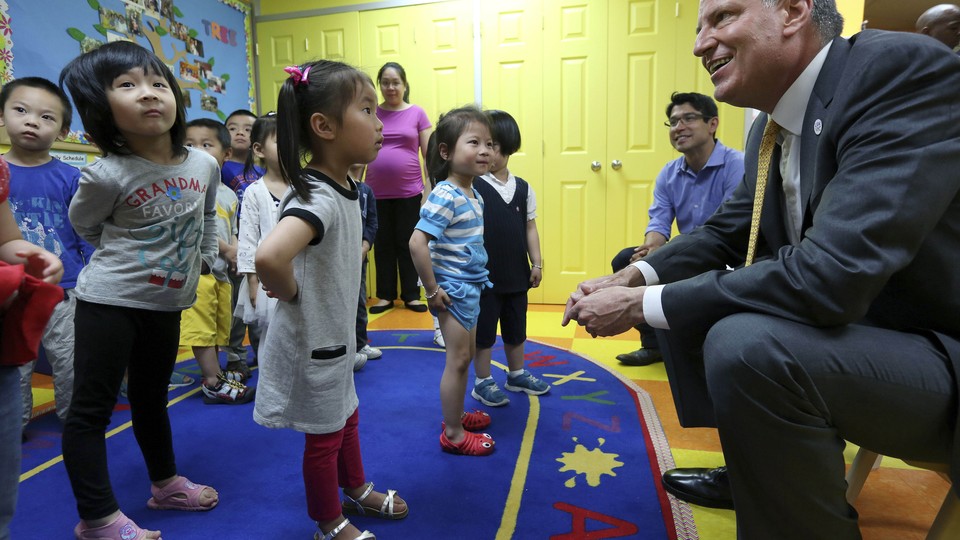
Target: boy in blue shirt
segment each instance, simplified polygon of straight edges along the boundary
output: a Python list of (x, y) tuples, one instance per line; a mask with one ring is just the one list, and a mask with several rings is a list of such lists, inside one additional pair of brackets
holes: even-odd
[[(52, 157), (49, 152), (54, 142), (69, 131), (73, 111), (67, 96), (53, 82), (37, 77), (25, 77), (9, 82), (0, 92), (0, 125), (5, 126), (10, 139), (11, 148), (4, 156), (11, 170), (9, 202), (24, 239), (57, 255), (65, 268), (61, 285), (65, 291), (64, 299), (55, 309), (44, 331), (42, 343), (52, 370), (56, 413), (62, 422), (66, 419), (73, 388), (74, 315), (76, 300), (72, 292), (80, 271), (89, 259), (94, 249), (76, 234), (68, 219), (68, 207), (78, 187), (79, 170)], [(20, 367), (24, 427), (31, 420), (33, 404), (31, 381), (36, 361)]]

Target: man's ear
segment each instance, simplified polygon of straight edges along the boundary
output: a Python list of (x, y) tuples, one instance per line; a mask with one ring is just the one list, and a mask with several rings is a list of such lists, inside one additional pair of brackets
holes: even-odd
[(719, 123), (719, 119), (715, 116), (708, 121), (708, 128), (711, 135), (715, 135), (717, 131)]
[(447, 160), (448, 158), (448, 148), (446, 144), (447, 143), (440, 143), (438, 146), (438, 151), (440, 156), (443, 160)]
[(309, 123), (311, 132), (323, 139), (330, 140), (335, 136), (335, 126), (333, 122), (322, 113), (317, 112), (310, 116)]
[(791, 36), (803, 29), (812, 24), (812, 7), (813, 0), (785, 0), (782, 8), (784, 11), (783, 31), (785, 36)]

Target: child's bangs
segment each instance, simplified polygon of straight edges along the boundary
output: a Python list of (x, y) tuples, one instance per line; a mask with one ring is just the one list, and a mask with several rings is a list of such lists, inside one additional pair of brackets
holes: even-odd
[(168, 79), (169, 68), (164, 65), (156, 55), (139, 46), (112, 49), (103, 56), (100, 68), (100, 81), (104, 87), (109, 87), (116, 78), (132, 70), (139, 68), (147, 74), (152, 74)]

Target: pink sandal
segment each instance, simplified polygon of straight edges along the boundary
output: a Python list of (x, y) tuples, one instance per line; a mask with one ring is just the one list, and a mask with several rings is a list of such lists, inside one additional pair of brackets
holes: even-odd
[(153, 496), (146, 502), (149, 509), (162, 510), (208, 511), (216, 507), (219, 501), (218, 497), (208, 506), (200, 505), (200, 495), (204, 489), (211, 489), (216, 495), (216, 490), (208, 486), (195, 484), (182, 476), (178, 477), (162, 489), (151, 484), (151, 492)]
[(106, 525), (100, 527), (92, 528), (87, 527), (83, 521), (77, 524), (74, 530), (76, 540), (144, 540), (147, 536), (147, 531), (140, 528), (131, 520), (121, 512), (114, 521)]

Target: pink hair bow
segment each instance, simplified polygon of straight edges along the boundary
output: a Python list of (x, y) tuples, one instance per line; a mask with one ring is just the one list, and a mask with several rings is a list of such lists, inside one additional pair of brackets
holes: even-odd
[(284, 71), (290, 74), (290, 78), (294, 80), (294, 84), (299, 84), (308, 85), (308, 75), (311, 67), (307, 67), (304, 71), (298, 66), (289, 66), (285, 68), (284, 67)]

